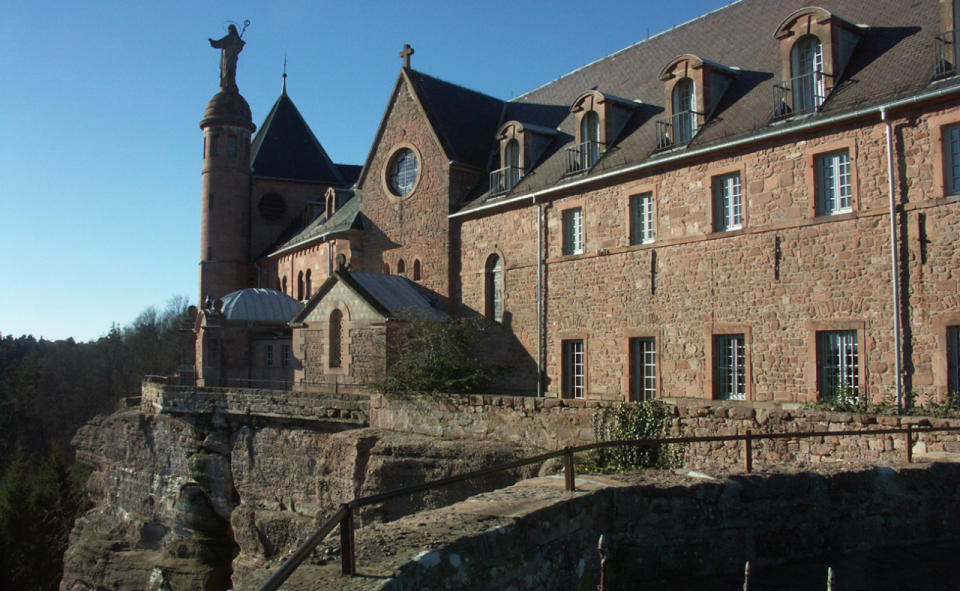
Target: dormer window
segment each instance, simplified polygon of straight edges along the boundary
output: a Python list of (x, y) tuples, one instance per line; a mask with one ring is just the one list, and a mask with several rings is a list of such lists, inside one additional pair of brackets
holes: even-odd
[(862, 28), (852, 24), (819, 7), (808, 7), (796, 11), (787, 17), (776, 30), (775, 36), (780, 42), (782, 80), (774, 84), (774, 118), (781, 118), (793, 115), (813, 113), (820, 109), (837, 83), (863, 32)]
[(509, 192), (518, 185), (524, 175), (536, 164), (537, 160), (556, 135), (556, 130), (535, 125), (525, 124), (518, 121), (508, 121), (499, 129), (496, 137), (500, 145), (500, 152), (499, 167), (490, 172), (490, 195), (496, 195)]
[(738, 74), (737, 70), (701, 58), (691, 54), (684, 54), (673, 59), (661, 72), (659, 77), (665, 84), (666, 114), (657, 121), (657, 150), (683, 146), (692, 141), (717, 106), (724, 93)]
[(943, 33), (935, 37), (935, 63), (934, 78), (956, 75), (960, 64), (960, 48), (958, 44), (959, 39), (957, 33), (960, 28), (960, 1), (955, 0), (945, 3), (941, 2), (941, 29)]
[(627, 122), (632, 116), (637, 103), (629, 100), (595, 90), (590, 90), (580, 95), (570, 108), (576, 117), (576, 141), (574, 146), (567, 148), (567, 174), (583, 172), (593, 167), (616, 140)]

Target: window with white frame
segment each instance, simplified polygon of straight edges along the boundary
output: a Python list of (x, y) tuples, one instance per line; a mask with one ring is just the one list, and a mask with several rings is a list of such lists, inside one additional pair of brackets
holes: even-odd
[(655, 338), (634, 338), (630, 340), (630, 385), (631, 389), (630, 400), (639, 402), (656, 398), (657, 394), (657, 359)]
[(841, 150), (816, 156), (817, 210), (818, 215), (834, 215), (853, 211), (852, 183), (851, 178), (849, 150)]
[(734, 230), (742, 228), (743, 220), (742, 180), (739, 172), (714, 177), (713, 187), (715, 207), (715, 230), (719, 232)]
[(714, 366), (716, 378), (714, 388), (714, 395), (717, 400), (746, 400), (746, 375), (745, 342), (744, 334), (724, 334), (714, 336)]
[(583, 216), (581, 207), (564, 211), (562, 215), (563, 237), (562, 253), (565, 255), (583, 254)]
[(646, 244), (654, 242), (655, 238), (655, 227), (654, 222), (655, 218), (653, 193), (644, 193), (639, 195), (635, 195), (631, 197), (631, 244)]
[(794, 106), (794, 111), (799, 114), (816, 111), (824, 101), (826, 97), (823, 69), (823, 55), (822, 44), (816, 36), (809, 35), (800, 39), (795, 45), (791, 53), (792, 69), (792, 87)]
[(675, 85), (672, 98), (673, 115), (674, 143), (679, 144), (689, 143), (696, 133), (696, 126), (697, 122), (693, 112), (696, 104), (694, 82), (689, 78), (684, 78)]
[(948, 351), (948, 361), (947, 365), (948, 369), (948, 387), (950, 392), (960, 393), (960, 326), (951, 326), (947, 328)]
[(269, 367), (273, 367), (274, 362), (273, 355), (273, 345), (265, 345), (265, 366), (269, 368)]
[(585, 398), (585, 353), (583, 340), (576, 339), (574, 340), (563, 340), (562, 345), (563, 367), (562, 366), (563, 394), (565, 398), (581, 399)]
[(823, 400), (832, 400), (842, 395), (856, 397), (859, 389), (859, 360), (857, 334), (856, 330), (820, 331), (817, 336), (819, 387), (819, 397)]
[(945, 178), (946, 191), (948, 195), (956, 195), (960, 194), (960, 124), (944, 127), (944, 149), (945, 163), (944, 161), (946, 180)]

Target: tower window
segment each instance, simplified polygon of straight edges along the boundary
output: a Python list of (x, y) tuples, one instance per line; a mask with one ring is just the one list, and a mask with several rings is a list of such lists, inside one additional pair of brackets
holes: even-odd
[(308, 300), (312, 294), (312, 273), (310, 269), (307, 269), (305, 276), (305, 295)]
[(236, 156), (238, 151), (238, 144), (237, 137), (233, 135), (229, 135), (227, 138), (227, 152), (229, 156)]

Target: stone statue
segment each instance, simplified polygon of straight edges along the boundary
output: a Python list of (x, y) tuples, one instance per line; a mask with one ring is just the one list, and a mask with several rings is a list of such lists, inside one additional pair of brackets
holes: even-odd
[(220, 86), (222, 90), (236, 90), (236, 70), (238, 55), (242, 50), (245, 44), (241, 37), (241, 35), (234, 24), (230, 24), (228, 28), (228, 34), (219, 40), (209, 39), (210, 44), (214, 48), (221, 49)]

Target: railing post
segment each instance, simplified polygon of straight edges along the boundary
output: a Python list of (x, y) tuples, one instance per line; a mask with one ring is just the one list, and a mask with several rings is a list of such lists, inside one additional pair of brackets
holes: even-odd
[(564, 463), (565, 485), (565, 491), (575, 491), (575, 479), (573, 457), (570, 446), (564, 448)]
[(345, 509), (345, 513), (340, 522), (341, 555), (342, 569), (342, 574), (351, 576), (356, 574), (356, 567), (354, 547), (354, 534), (352, 508), (348, 503), (341, 506)]
[(908, 424), (906, 428), (907, 429), (906, 436), (906, 459), (907, 463), (912, 463), (912, 446), (913, 442), (912, 433), (912, 425)]
[(752, 433), (751, 429), (746, 431), (745, 446), (745, 472), (749, 474), (752, 472)]

